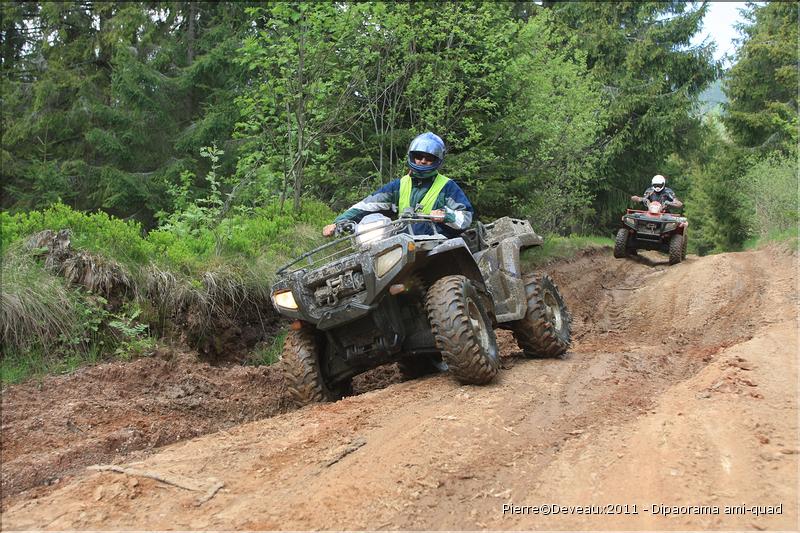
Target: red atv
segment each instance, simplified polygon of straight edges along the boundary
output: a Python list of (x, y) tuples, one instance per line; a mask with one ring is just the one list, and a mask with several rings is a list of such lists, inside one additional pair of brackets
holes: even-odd
[[(687, 241), (687, 230), (688, 222), (686, 218), (666, 212), (666, 206), (656, 201), (651, 202), (634, 195), (631, 199), (635, 201), (644, 201), (647, 207), (646, 211), (630, 209), (626, 209), (626, 213), (622, 218), (622, 226), (615, 235), (614, 258), (623, 258), (637, 253), (638, 249), (655, 250), (669, 254), (669, 264), (676, 264), (686, 257)], [(683, 205), (676, 201), (673, 207), (680, 207)]]

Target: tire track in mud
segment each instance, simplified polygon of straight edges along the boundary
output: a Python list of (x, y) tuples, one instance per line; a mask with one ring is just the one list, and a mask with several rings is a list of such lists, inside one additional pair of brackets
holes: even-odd
[[(597, 461), (612, 469), (651, 450), (626, 448), (624, 429), (655, 415), (663, 396), (721, 365), (718, 354), (782, 319), (796, 301), (793, 259), (762, 252), (695, 258), (671, 267), (656, 253), (629, 260), (615, 260), (603, 249), (546, 268), (562, 290), (574, 316), (575, 343), (565, 360), (524, 360), (508, 332), (498, 332), (504, 367), (495, 383), (487, 386), (458, 386), (446, 374), (395, 384), (330, 404), (313, 406), (168, 447), (142, 461), (142, 468), (198, 479), (213, 477), (225, 481), (225, 489), (199, 508), (191, 504), (193, 496), (143, 480), (131, 487), (130, 480), (108, 473), (84, 476), (38, 500), (20, 499), (8, 508), (3, 521), (15, 528), (41, 528), (56, 507), (66, 511), (47, 527), (58, 529), (163, 528), (208, 529), (467, 529), (520, 527), (526, 529), (547, 527), (548, 523), (506, 521), (498, 514), (501, 503), (537, 503), (523, 498), (595, 484), (604, 474), (588, 470), (581, 479), (572, 478), (565, 459), (576, 454), (580, 461)], [(590, 446), (601, 437), (609, 441), (604, 449)], [(581, 524), (594, 529), (603, 528), (601, 522)]]

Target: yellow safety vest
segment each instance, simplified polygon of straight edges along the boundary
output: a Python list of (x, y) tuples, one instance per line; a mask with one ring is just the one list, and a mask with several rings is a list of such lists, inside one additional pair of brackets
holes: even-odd
[[(430, 188), (420, 203), (422, 214), (430, 214), (433, 209), (436, 199), (447, 183), (450, 179), (441, 174), (437, 174)], [(406, 208), (410, 207), (412, 186), (412, 179), (409, 174), (400, 179), (400, 185), (398, 209), (401, 214)]]

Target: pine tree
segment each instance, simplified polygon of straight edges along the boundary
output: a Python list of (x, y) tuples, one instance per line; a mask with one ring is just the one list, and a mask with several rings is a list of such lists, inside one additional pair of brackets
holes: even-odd
[[(245, 5), (190, 2), (140, 2), (118, 3), (73, 1), (64, 3), (44, 3), (33, 9), (26, 3), (3, 6), (4, 39), (2, 80), (3, 86), (3, 181), (6, 187), (2, 206), (19, 209), (43, 207), (59, 199), (81, 210), (103, 209), (121, 217), (133, 216), (152, 226), (154, 213), (169, 207), (164, 190), (186, 171), (198, 176), (197, 185), (202, 187), (207, 166), (200, 158), (200, 147), (229, 140), (236, 116), (232, 109), (233, 93), (242, 82), (241, 70), (233, 61), (234, 51), (240, 46), (240, 34), (230, 28), (245, 28)], [(24, 43), (15, 45), (24, 29)], [(234, 148), (227, 151), (233, 160)]]
[(747, 147), (769, 150), (779, 149), (785, 152), (795, 149), (798, 142), (798, 38), (798, 6), (794, 3), (770, 2), (762, 5), (751, 4), (747, 13), (750, 23), (743, 26), (744, 38), (737, 55), (737, 60), (726, 77), (724, 88), (729, 99), (724, 120), (726, 126), (737, 143)]

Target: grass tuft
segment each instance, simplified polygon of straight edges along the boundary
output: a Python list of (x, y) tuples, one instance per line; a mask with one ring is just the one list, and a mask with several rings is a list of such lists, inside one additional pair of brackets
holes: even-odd
[(21, 353), (38, 347), (43, 350), (48, 351), (62, 339), (71, 335), (78, 322), (75, 302), (65, 281), (50, 274), (18, 246), (8, 248), (4, 255), (0, 273), (2, 277), (2, 291), (0, 291), (0, 341), (3, 346), (3, 352)]
[(287, 333), (287, 330), (281, 330), (272, 340), (271, 342), (261, 343), (253, 350), (247, 363), (254, 366), (267, 366), (272, 365), (280, 361), (281, 354)]

